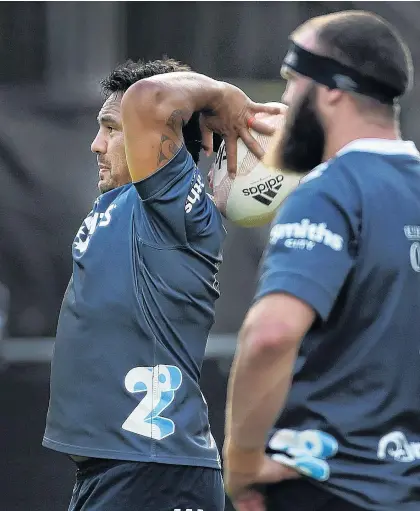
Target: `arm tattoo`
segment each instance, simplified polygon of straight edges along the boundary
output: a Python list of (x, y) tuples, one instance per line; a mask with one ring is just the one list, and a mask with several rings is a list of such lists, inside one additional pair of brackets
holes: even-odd
[(178, 110), (173, 111), (166, 123), (166, 124), (172, 131), (175, 135), (178, 135), (179, 131), (178, 130), (182, 128), (183, 124), (183, 111), (178, 109)]
[(158, 165), (160, 166), (164, 163), (170, 160), (176, 153), (178, 149), (177, 145), (167, 136), (164, 133), (161, 138), (158, 157)]
[(166, 125), (169, 129), (170, 136), (162, 133), (158, 156), (158, 166), (160, 167), (171, 159), (176, 154), (179, 149), (181, 141), (180, 138), (180, 131), (183, 125), (183, 114), (182, 110), (174, 110), (166, 122)]

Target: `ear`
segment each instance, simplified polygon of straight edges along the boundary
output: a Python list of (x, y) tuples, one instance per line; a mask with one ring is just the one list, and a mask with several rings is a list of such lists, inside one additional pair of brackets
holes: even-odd
[(331, 107), (336, 106), (339, 101), (343, 98), (344, 91), (337, 89), (330, 89), (324, 86), (319, 86), (318, 98), (320, 103), (326, 107)]
[(337, 108), (342, 100), (344, 96), (344, 92), (338, 89), (330, 89), (324, 86), (319, 86), (317, 93), (317, 99), (316, 103), (318, 111), (326, 123), (328, 119), (335, 119), (337, 112)]

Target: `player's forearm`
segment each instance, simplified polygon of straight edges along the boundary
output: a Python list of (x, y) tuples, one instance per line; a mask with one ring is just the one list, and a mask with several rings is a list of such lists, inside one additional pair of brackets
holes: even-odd
[(224, 91), (227, 84), (197, 73), (189, 72), (177, 72), (158, 75), (145, 79), (139, 81), (130, 87), (129, 94), (131, 101), (137, 105), (146, 103), (150, 106), (152, 105), (158, 109), (170, 112), (177, 110), (181, 111), (184, 121), (187, 121), (194, 112), (201, 111), (210, 111), (216, 108), (223, 100)]
[(238, 352), (231, 373), (229, 385), (227, 408), (226, 436), (228, 444), (234, 444), (235, 448), (246, 450), (259, 450), (263, 451), (267, 435), (284, 406), (292, 379), (292, 374), (298, 348), (298, 342), (291, 342), (280, 337), (276, 340), (265, 341), (262, 337), (264, 333), (260, 333), (253, 327), (244, 329), (240, 336)]

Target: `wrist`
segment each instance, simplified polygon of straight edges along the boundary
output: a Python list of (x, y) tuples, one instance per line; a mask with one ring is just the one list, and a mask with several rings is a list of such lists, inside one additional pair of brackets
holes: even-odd
[(212, 82), (209, 88), (209, 92), (207, 99), (206, 106), (201, 110), (211, 112), (216, 112), (222, 108), (225, 101), (225, 97), (229, 84), (224, 82), (212, 79), (208, 79)]
[(225, 441), (223, 451), (224, 465), (230, 472), (245, 474), (252, 474), (258, 471), (258, 469), (263, 461), (265, 456), (265, 451), (264, 447), (254, 448), (246, 448), (236, 445), (231, 439), (227, 438)]

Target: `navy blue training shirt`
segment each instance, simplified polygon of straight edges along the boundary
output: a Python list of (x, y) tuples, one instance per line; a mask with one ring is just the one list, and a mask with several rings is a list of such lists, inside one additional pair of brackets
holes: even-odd
[(286, 201), (272, 227), (256, 299), (277, 292), (289, 293), (307, 303), (316, 311), (318, 319), (302, 342), (294, 370), (293, 384), (284, 410), (269, 438), (267, 451), (280, 461), (300, 469), (314, 483), (328, 491), (367, 510), (378, 511), (418, 511), (420, 506), (420, 155), (411, 142), (371, 139), (362, 139), (349, 144), (330, 161), (314, 170)]
[(176, 156), (164, 167), (143, 181), (114, 189), (100, 196), (76, 236), (73, 246), (73, 274), (64, 297), (59, 319), (52, 366), (50, 402), (43, 446), (69, 454), (92, 457), (219, 468), (219, 456), (209, 428), (206, 403), (198, 384), (208, 335), (214, 320), (214, 306), (219, 293), (216, 277), (221, 258), (221, 248), (225, 233), (220, 214), (205, 190), (203, 179), (186, 149), (182, 147)]

